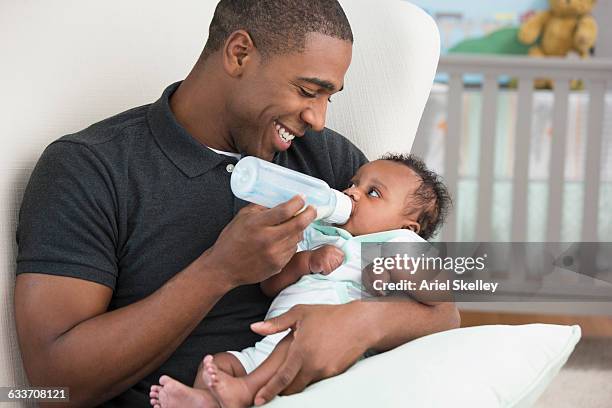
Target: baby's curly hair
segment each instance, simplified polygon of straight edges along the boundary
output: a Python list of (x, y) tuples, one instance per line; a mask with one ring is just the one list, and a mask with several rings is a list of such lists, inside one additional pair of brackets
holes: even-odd
[(419, 235), (424, 239), (428, 240), (436, 234), (443, 224), (452, 206), (452, 200), (447, 188), (439, 175), (427, 168), (424, 162), (418, 157), (412, 154), (405, 154), (387, 153), (380, 158), (380, 160), (387, 160), (400, 163), (405, 165), (416, 173), (421, 178), (421, 184), (416, 190), (410, 204), (422, 210), (417, 220), (420, 225)]

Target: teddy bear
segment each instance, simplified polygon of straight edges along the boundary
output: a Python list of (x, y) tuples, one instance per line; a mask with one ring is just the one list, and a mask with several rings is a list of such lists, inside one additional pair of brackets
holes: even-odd
[[(563, 57), (574, 51), (582, 58), (587, 58), (596, 40), (598, 28), (595, 20), (590, 14), (597, 0), (549, 0), (549, 10), (536, 13), (521, 24), (518, 34), (519, 41), (528, 45), (534, 44), (540, 38), (539, 42), (529, 49), (529, 55), (538, 57), (549, 56)], [(535, 82), (537, 88), (552, 88), (552, 83), (547, 80), (540, 80)], [(571, 87), (577, 87), (574, 82)]]

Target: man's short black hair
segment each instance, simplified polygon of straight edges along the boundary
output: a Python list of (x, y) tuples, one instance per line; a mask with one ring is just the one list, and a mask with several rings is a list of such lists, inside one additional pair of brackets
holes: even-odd
[(221, 0), (217, 6), (209, 30), (209, 37), (200, 59), (205, 60), (208, 56), (221, 48), (231, 33), (241, 29), (247, 31), (260, 53), (265, 56), (303, 51), (305, 47), (305, 41), (307, 33), (319, 33), (353, 43), (353, 37), (350, 25), (344, 12), (337, 0)]
[(411, 208), (419, 208), (421, 212), (416, 221), (420, 224), (419, 235), (426, 240), (432, 238), (443, 224), (448, 213), (452, 205), (452, 200), (447, 188), (439, 175), (427, 168), (424, 162), (417, 156), (410, 154), (400, 154), (388, 153), (381, 157), (380, 160), (388, 160), (406, 165), (417, 174), (421, 180), (421, 184), (416, 190), (410, 201)]

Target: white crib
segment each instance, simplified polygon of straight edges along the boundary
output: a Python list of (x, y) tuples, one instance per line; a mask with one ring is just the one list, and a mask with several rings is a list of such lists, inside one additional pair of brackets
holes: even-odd
[[(454, 55), (441, 58), (437, 72), (449, 75), (448, 85), (434, 86), (411, 151), (426, 159), (427, 163), (442, 174), (457, 204), (440, 235), (441, 241), (582, 242), (612, 241), (612, 93), (608, 92), (612, 79), (612, 60), (535, 59), (524, 57), (504, 57)], [(528, 304), (465, 305), (472, 309), (559, 311), (612, 314), (612, 303)], [(537, 78), (550, 78), (554, 80), (554, 91), (533, 90), (533, 80)], [(516, 78), (519, 89), (499, 88), (500, 77)], [(585, 91), (570, 90), (571, 79), (581, 79), (585, 85)], [(508, 270), (508, 279), (518, 281), (523, 270)], [(481, 83), (464, 84), (464, 77), (483, 76)], [(542, 126), (543, 118), (548, 108), (550, 116), (550, 126)], [(576, 285), (593, 285), (590, 281), (576, 277)], [(476, 128), (476, 135), (466, 135)], [(552, 128), (550, 134), (546, 134), (546, 127)], [(547, 141), (538, 145), (538, 138)], [(568, 138), (571, 129), (574, 137)]]

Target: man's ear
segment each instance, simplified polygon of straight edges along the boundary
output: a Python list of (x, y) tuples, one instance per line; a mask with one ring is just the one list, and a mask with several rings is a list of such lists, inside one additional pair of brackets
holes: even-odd
[(229, 36), (225, 43), (223, 51), (223, 65), (225, 70), (230, 76), (235, 77), (241, 76), (243, 74), (245, 67), (254, 57), (257, 52), (253, 41), (249, 33), (244, 30), (237, 30)]

